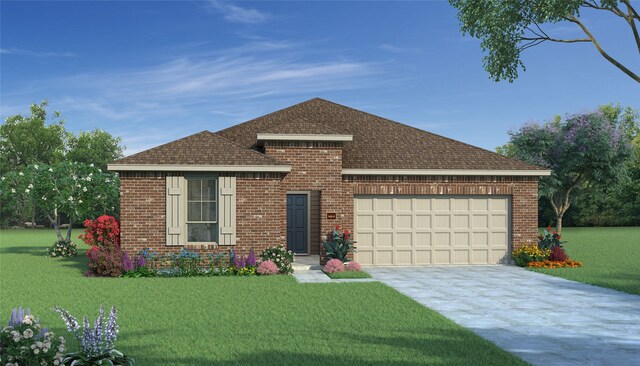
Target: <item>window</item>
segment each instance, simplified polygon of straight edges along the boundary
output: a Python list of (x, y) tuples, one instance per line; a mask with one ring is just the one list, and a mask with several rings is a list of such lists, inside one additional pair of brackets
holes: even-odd
[(188, 178), (187, 191), (187, 242), (192, 243), (211, 243), (217, 241), (218, 224), (217, 209), (217, 179), (213, 178), (198, 179)]

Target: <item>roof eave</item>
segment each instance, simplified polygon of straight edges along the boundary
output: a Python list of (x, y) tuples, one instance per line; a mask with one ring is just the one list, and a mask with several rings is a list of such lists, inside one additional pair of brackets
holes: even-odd
[(291, 171), (291, 166), (287, 165), (202, 165), (170, 164), (108, 164), (107, 169), (110, 171), (165, 171), (204, 172), (202, 171), (211, 172), (276, 172), (287, 173)]
[(384, 175), (431, 176), (547, 176), (551, 175), (551, 170), (496, 170), (462, 169), (361, 169), (353, 168), (351, 169), (342, 169), (342, 175)]
[(257, 133), (257, 141), (317, 141), (340, 142), (346, 142), (353, 141), (353, 135), (343, 134), (289, 134), (267, 133)]

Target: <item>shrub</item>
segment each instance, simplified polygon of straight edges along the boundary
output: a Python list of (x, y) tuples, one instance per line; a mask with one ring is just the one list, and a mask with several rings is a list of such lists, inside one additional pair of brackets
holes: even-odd
[(362, 268), (359, 262), (353, 261), (346, 263), (347, 267), (347, 270), (352, 271), (356, 271), (358, 272), (362, 270)]
[(551, 251), (548, 259), (551, 261), (558, 261), (563, 262), (568, 260), (569, 258), (566, 252), (563, 248), (558, 246), (551, 247)]
[(276, 264), (272, 261), (271, 260), (267, 260), (260, 263), (257, 268), (257, 273), (261, 275), (274, 275), (278, 273), (278, 268)]
[(356, 247), (354, 246), (355, 242), (351, 240), (351, 235), (349, 231), (339, 232), (340, 228), (337, 224), (333, 231), (332, 236), (332, 240), (323, 242), (323, 246), (325, 247), (327, 254), (326, 252), (328, 258), (341, 260), (343, 262), (349, 261), (348, 256), (349, 252), (355, 252)]
[(114, 245), (112, 246), (106, 246), (94, 247), (87, 253), (89, 260), (88, 264), (89, 270), (88, 276), (120, 277), (123, 272), (123, 251), (118, 247)]
[(120, 229), (118, 220), (115, 217), (107, 215), (103, 215), (94, 220), (90, 220), (88, 219), (84, 221), (85, 231), (83, 234), (78, 237), (83, 240), (87, 245), (96, 246), (120, 245)]
[(537, 237), (539, 238), (538, 245), (542, 250), (550, 249), (554, 247), (562, 247), (563, 241), (561, 241), (561, 235), (554, 230), (553, 233), (550, 225), (547, 229), (543, 230), (543, 234), (541, 234)]
[(333, 273), (345, 271), (345, 266), (342, 260), (338, 259), (330, 259), (324, 267), (324, 272), (329, 273)]
[(67, 325), (68, 331), (74, 334), (81, 348), (79, 352), (64, 354), (64, 364), (75, 365), (134, 365), (134, 360), (126, 356), (115, 348), (115, 343), (119, 329), (117, 322), (117, 311), (115, 306), (112, 307), (107, 320), (105, 321), (104, 306), (100, 306), (98, 318), (94, 321), (94, 329), (91, 329), (89, 320), (85, 316), (82, 327), (77, 319), (65, 310), (58, 307), (54, 307), (54, 311), (58, 312)]
[(77, 245), (70, 241), (66, 241), (57, 241), (52, 244), (47, 250), (47, 254), (51, 257), (72, 257), (77, 255)]
[(280, 246), (268, 248), (263, 251), (260, 256), (263, 261), (270, 260), (275, 263), (278, 268), (280, 274), (289, 274), (293, 273), (292, 263), (294, 259), (294, 255), (292, 251), (287, 251), (281, 244)]
[(51, 365), (62, 364), (63, 359), (62, 354), (65, 350), (65, 341), (63, 337), (56, 338), (53, 332), (40, 325), (38, 320), (27, 311), (26, 315), (22, 308), (14, 308), (11, 315), (8, 325), (4, 327), (0, 332), (0, 365)]
[(544, 250), (540, 248), (535, 244), (522, 244), (520, 247), (512, 252), (512, 257), (516, 264), (517, 265), (522, 267), (526, 266), (529, 262), (546, 260), (549, 257), (550, 251), (549, 249)]

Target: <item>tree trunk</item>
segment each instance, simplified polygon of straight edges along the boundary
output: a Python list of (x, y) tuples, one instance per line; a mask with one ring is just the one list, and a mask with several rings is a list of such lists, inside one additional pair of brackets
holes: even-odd
[(53, 219), (49, 213), (47, 213), (47, 216), (55, 231), (58, 239), (58, 241), (63, 241), (63, 238), (58, 225), (58, 219), (57, 210), (54, 210), (54, 215)]
[(66, 241), (69, 242), (71, 241), (71, 237), (73, 225), (73, 218), (70, 217), (69, 220), (69, 224), (66, 235)]
[(563, 215), (564, 213), (557, 215), (557, 219), (556, 226), (558, 234), (562, 235), (561, 234), (562, 226)]

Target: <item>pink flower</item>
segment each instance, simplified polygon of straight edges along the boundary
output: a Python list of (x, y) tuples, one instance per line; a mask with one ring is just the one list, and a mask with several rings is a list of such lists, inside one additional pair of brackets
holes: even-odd
[(257, 268), (256, 272), (261, 275), (273, 275), (278, 273), (278, 268), (276, 264), (272, 261), (271, 260), (267, 260), (260, 263)]
[(361, 267), (360, 263), (353, 261), (347, 263), (347, 269), (351, 271), (361, 271), (362, 267)]
[(328, 261), (323, 270), (327, 273), (332, 273), (341, 272), (345, 270), (345, 267), (342, 261), (338, 259), (332, 259)]

